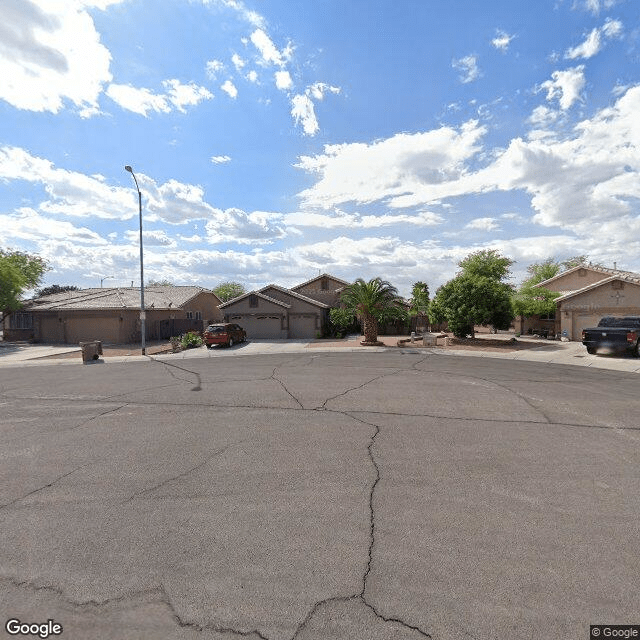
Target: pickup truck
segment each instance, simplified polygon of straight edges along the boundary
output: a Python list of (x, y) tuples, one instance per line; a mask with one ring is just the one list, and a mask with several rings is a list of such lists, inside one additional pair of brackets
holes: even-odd
[(603, 317), (596, 328), (587, 328), (582, 331), (582, 343), (586, 346), (588, 354), (632, 351), (634, 355), (640, 357), (640, 316), (629, 316), (625, 317)]

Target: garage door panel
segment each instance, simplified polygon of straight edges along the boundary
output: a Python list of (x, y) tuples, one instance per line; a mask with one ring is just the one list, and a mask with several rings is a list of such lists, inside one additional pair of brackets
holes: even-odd
[(246, 331), (247, 339), (279, 339), (282, 337), (281, 324), (281, 317), (264, 315), (265, 316), (233, 316), (230, 321), (239, 324)]
[(600, 320), (607, 314), (599, 312), (594, 314), (593, 313), (575, 314), (574, 312), (573, 321), (573, 333), (572, 340), (581, 340), (582, 329), (596, 327)]
[(290, 316), (289, 321), (289, 338), (296, 339), (315, 338), (316, 333), (318, 330), (316, 327), (316, 320), (315, 316)]

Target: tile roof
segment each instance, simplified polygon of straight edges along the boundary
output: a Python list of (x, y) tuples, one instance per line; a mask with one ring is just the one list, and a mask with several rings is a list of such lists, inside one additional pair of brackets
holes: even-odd
[(295, 290), (305, 286), (317, 280), (324, 278), (329, 278), (342, 284), (346, 286), (352, 283), (350, 283), (337, 277), (326, 273), (322, 274), (295, 286), (290, 289)]
[[(140, 287), (123, 287), (113, 288), (103, 287), (57, 293), (32, 299), (25, 302), (25, 307), (31, 310), (100, 310), (123, 309), (140, 309)], [(181, 308), (196, 296), (203, 292), (216, 296), (212, 291), (198, 286), (153, 286), (144, 288), (145, 308), (164, 309)]]
[(219, 309), (225, 308), (251, 295), (255, 295), (272, 303), (279, 305), (288, 309), (292, 306), (291, 305), (261, 293), (261, 291), (251, 291), (230, 300), (222, 304), (218, 305)]
[(323, 308), (331, 308), (326, 304), (318, 301), (298, 293), (289, 289), (284, 288), (274, 284), (269, 284), (258, 291), (262, 292), (270, 288), (275, 289), (285, 294), (296, 298), (316, 306)]
[[(597, 288), (605, 284), (618, 280), (622, 280), (640, 286), (640, 278), (639, 274), (635, 274), (636, 277), (628, 277), (620, 275), (613, 275), (602, 280), (579, 289), (567, 292), (555, 299), (556, 302), (565, 300)], [(631, 273), (630, 271), (625, 273)]]

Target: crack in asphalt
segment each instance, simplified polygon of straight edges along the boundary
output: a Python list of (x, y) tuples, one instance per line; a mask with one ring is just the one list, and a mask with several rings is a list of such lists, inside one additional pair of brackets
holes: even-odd
[(148, 358), (153, 362), (158, 363), (164, 366), (170, 375), (176, 379), (184, 382), (193, 383), (193, 381), (179, 376), (173, 373), (172, 368), (188, 373), (196, 377), (195, 385), (190, 391), (202, 391), (201, 382), (201, 377), (199, 373), (190, 370), (179, 366), (175, 364), (164, 361), (158, 360), (152, 357)]
[[(308, 410), (276, 374), (278, 369), (288, 363), (291, 359), (274, 367), (269, 377), (250, 380), (275, 380), (300, 408), (245, 406), (260, 412), (269, 409), (280, 411), (312, 411), (325, 410), (337, 413), (373, 428), (367, 447), (367, 455), (374, 471), (368, 498), (369, 520), (369, 536), (366, 567), (361, 577), (361, 592), (346, 596), (337, 596), (317, 601), (296, 628), (290, 640), (296, 640), (321, 608), (332, 603), (358, 601), (372, 611), (379, 620), (400, 625), (424, 638), (432, 638), (430, 634), (419, 627), (399, 618), (384, 616), (367, 598), (367, 588), (371, 574), (376, 548), (376, 523), (375, 494), (382, 477), (375, 453), (377, 445), (376, 439), (381, 432), (381, 426), (354, 415), (352, 411), (340, 411), (326, 408), (330, 401), (362, 388), (383, 377), (396, 375), (411, 370), (421, 373), (430, 371), (416, 368), (431, 357), (429, 353), (412, 364), (410, 369), (394, 367), (392, 371), (378, 375), (358, 385), (325, 399), (321, 406)], [(163, 585), (149, 589), (122, 595), (102, 601), (72, 602), (59, 587), (36, 584), (14, 578), (0, 577), (14, 586), (39, 590), (49, 590), (79, 607), (93, 606), (102, 607), (138, 598), (151, 597), (165, 604), (177, 626), (199, 632), (208, 631), (245, 638), (254, 637), (260, 640), (270, 640), (259, 629), (245, 630), (219, 626), (211, 623), (200, 623), (187, 620), (180, 615)], [(612, 429), (608, 426), (560, 423), (554, 422), (541, 410), (520, 393), (492, 379), (464, 374), (468, 378), (479, 380), (503, 389), (519, 398), (546, 421), (517, 420), (522, 423), (570, 427)], [(228, 450), (230, 445), (212, 452), (196, 465), (179, 474), (133, 494), (121, 504), (125, 504), (180, 479), (202, 468), (212, 459)], [(478, 421), (478, 417), (472, 418), (382, 411), (361, 410), (357, 413), (386, 416), (429, 417), (437, 419)], [(167, 372), (177, 381), (193, 383), (193, 379), (187, 379), (173, 372), (172, 368), (196, 376), (196, 385), (192, 390), (202, 390), (200, 373), (172, 364), (150, 358), (166, 367)], [(0, 505), (0, 509), (10, 506), (61, 481), (91, 463), (86, 463), (60, 476), (54, 480), (4, 505)], [(184, 402), (131, 402), (103, 412), (72, 428), (76, 429), (92, 421), (129, 405), (159, 405), (184, 406)], [(243, 405), (232, 404), (228, 405), (201, 403), (208, 407), (243, 408)], [(515, 421), (496, 418), (483, 418), (483, 422), (507, 423)], [(309, 366), (317, 356), (311, 356), (309, 361), (302, 366)], [(640, 430), (640, 428), (628, 427), (620, 430)]]
[(405, 370), (395, 368), (393, 371), (376, 376), (366, 381), (359, 385), (350, 388), (340, 393), (335, 395), (328, 398), (318, 407), (314, 410), (327, 410), (326, 404), (330, 401), (344, 396), (353, 391), (359, 390), (363, 388), (371, 383), (384, 377), (398, 374)]
[(81, 469), (91, 464), (95, 464), (95, 462), (93, 461), (79, 466), (64, 474), (63, 474), (50, 482), (35, 489), (7, 503), (0, 505), (0, 510), (11, 506), (39, 492), (51, 487), (67, 477), (75, 473)]
[(121, 503), (119, 504), (124, 505), (143, 495), (149, 493), (177, 480), (181, 479), (198, 470), (208, 464), (211, 460), (227, 451), (231, 445), (228, 445), (222, 448), (217, 449), (210, 453), (206, 458), (196, 465), (189, 469), (188, 469), (181, 473), (166, 479), (150, 487), (141, 490), (133, 494)]
[(303, 411), (305, 408), (295, 395), (287, 388), (283, 381), (276, 377), (275, 371), (278, 369), (280, 365), (274, 367), (270, 379), (271, 379), (279, 383), (284, 390), (299, 406)]

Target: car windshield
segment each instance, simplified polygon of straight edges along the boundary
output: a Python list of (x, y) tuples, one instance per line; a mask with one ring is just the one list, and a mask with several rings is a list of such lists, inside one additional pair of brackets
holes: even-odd
[(207, 327), (207, 332), (210, 333), (225, 333), (227, 329), (223, 326), (212, 326), (214, 325)]

